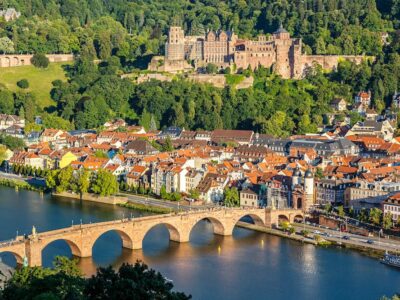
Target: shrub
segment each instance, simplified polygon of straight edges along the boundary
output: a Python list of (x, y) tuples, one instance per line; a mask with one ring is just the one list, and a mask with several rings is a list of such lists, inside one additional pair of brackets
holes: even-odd
[(27, 79), (23, 79), (17, 82), (17, 86), (22, 89), (26, 89), (29, 88), (29, 83)]
[(44, 54), (38, 53), (36, 55), (35, 53), (31, 59), (31, 62), (35, 67), (40, 68), (47, 68), (49, 64), (49, 60)]

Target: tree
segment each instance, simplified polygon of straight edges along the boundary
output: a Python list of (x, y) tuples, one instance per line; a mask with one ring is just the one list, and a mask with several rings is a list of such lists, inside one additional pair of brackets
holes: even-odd
[(393, 217), (391, 213), (392, 212), (387, 212), (389, 213), (384, 214), (382, 222), (382, 227), (387, 230), (391, 228), (393, 225)]
[(1, 85), (0, 88), (0, 113), (7, 114), (13, 114), (14, 112), (14, 99), (13, 94), (9, 91), (5, 89), (1, 89)]
[(144, 263), (136, 262), (135, 265), (124, 264), (119, 268), (118, 273), (111, 267), (105, 268), (99, 268), (96, 275), (87, 280), (84, 293), (89, 299), (177, 299), (191, 299), (191, 297), (179, 292), (172, 291), (173, 285), (172, 283), (167, 281), (160, 273), (148, 268)]
[(325, 204), (324, 209), (325, 213), (328, 214), (332, 211), (332, 206), (330, 202), (329, 202)]
[(47, 68), (49, 64), (49, 60), (46, 56), (45, 54), (40, 53), (36, 53), (32, 56), (31, 61), (32, 65), (33, 65), (38, 68)]
[(82, 276), (77, 266), (77, 262), (74, 260), (70, 260), (64, 257), (56, 257), (53, 269), (38, 267), (25, 267), (17, 270), (13, 273), (11, 278), (6, 282), (5, 287), (0, 296), (2, 296), (4, 300), (13, 299), (82, 299), (81, 297), (85, 284), (85, 280)]
[(59, 170), (49, 170), (51, 171), (47, 173), (46, 180), (46, 184), (47, 188), (54, 190), (58, 183), (58, 176)]
[(22, 139), (7, 135), (2, 134), (1, 136), (0, 134), (0, 144), (2, 144), (6, 146), (8, 148), (13, 151), (16, 150), (22, 150), (26, 147), (25, 143)]
[(88, 170), (84, 169), (83, 170), (79, 170), (77, 180), (76, 178), (77, 184), (77, 189), (81, 196), (81, 198), (83, 194), (88, 192), (90, 184), (90, 173)]
[(200, 196), (200, 194), (198, 190), (196, 189), (191, 189), (189, 192), (189, 197), (192, 199), (198, 200)]
[(367, 222), (368, 220), (368, 216), (367, 212), (365, 208), (362, 208), (359, 214), (358, 215), (358, 220), (361, 222)]
[(108, 154), (104, 151), (100, 150), (96, 150), (94, 154), (95, 157), (100, 158), (108, 158)]
[(74, 181), (73, 174), (73, 168), (70, 166), (68, 166), (60, 170), (57, 177), (57, 182), (56, 189), (57, 193), (62, 193), (60, 192), (71, 190), (71, 183), (72, 185)]
[(214, 74), (218, 72), (218, 68), (215, 64), (209, 63), (208, 63), (206, 67), (206, 73), (210, 74)]
[(55, 128), (63, 130), (70, 130), (74, 129), (74, 127), (72, 123), (67, 120), (64, 119), (60, 117), (55, 114), (44, 114), (43, 117), (42, 122), (43, 120), (43, 126), (46, 128)]
[(174, 147), (173, 147), (171, 138), (168, 136), (165, 140), (161, 148), (162, 152), (170, 152), (174, 150)]
[(119, 186), (116, 177), (111, 173), (105, 170), (101, 169), (97, 172), (97, 173), (93, 182), (92, 181), (91, 189), (94, 193), (98, 194), (101, 196), (108, 196), (116, 194), (118, 191)]
[(369, 217), (369, 221), (373, 223), (375, 225), (380, 225), (381, 221), (382, 211), (380, 209), (376, 208), (371, 208), (373, 209), (370, 209)]
[(289, 222), (285, 221), (284, 221), (279, 224), (283, 231), (285, 231), (285, 232), (289, 230), (290, 226), (291, 227)]
[(21, 88), (21, 89), (25, 89), (29, 88), (29, 83), (27, 79), (22, 79), (17, 82), (17, 86)]
[(160, 190), (160, 196), (162, 199), (166, 199), (168, 197), (168, 193), (167, 193), (165, 185), (162, 185), (161, 189)]
[(15, 51), (14, 44), (12, 40), (11, 40), (7, 37), (1, 37), (0, 40), (0, 52), (3, 53), (11, 53)]
[(319, 179), (323, 179), (324, 178), (324, 174), (322, 168), (318, 167), (316, 168), (315, 177)]
[(343, 218), (345, 215), (344, 209), (342, 205), (337, 207), (338, 215)]
[(158, 272), (148, 268), (144, 263), (138, 261), (134, 265), (128, 264), (123, 264), (116, 272), (111, 266), (106, 268), (99, 268), (96, 274), (89, 278), (83, 277), (77, 266), (77, 262), (63, 257), (57, 257), (53, 263), (54, 268), (32, 267), (26, 267), (18, 269), (14, 272), (9, 280), (5, 283), (4, 288), (0, 293), (0, 298), (5, 300), (24, 299), (46, 300), (67, 299), (160, 299), (168, 299), (183, 300), (190, 299), (192, 297), (179, 292), (173, 291), (173, 284)]
[(228, 206), (239, 206), (240, 204), (239, 192), (238, 191), (236, 187), (231, 187), (233, 188), (225, 188), (224, 193), (224, 204)]
[(3, 145), (0, 144), (0, 167), (3, 163), (5, 159), (6, 161), (7, 157), (7, 147)]

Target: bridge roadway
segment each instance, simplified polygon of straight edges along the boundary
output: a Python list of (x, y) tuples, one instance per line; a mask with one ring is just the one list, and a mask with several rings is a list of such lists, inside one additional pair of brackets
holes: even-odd
[(40, 266), (42, 263), (42, 252), (45, 247), (56, 240), (64, 240), (69, 246), (73, 255), (77, 257), (91, 257), (93, 247), (98, 238), (107, 232), (114, 231), (118, 233), (121, 238), (123, 247), (130, 249), (141, 249), (143, 241), (147, 233), (154, 227), (161, 224), (165, 226), (169, 232), (169, 240), (176, 242), (188, 242), (190, 238), (190, 234), (194, 226), (200, 221), (206, 219), (210, 221), (213, 226), (214, 234), (227, 236), (232, 234), (234, 228), (239, 220), (246, 216), (250, 217), (256, 225), (270, 227), (282, 220), (293, 223), (295, 219), (303, 218), (303, 213), (301, 210), (287, 209), (280, 210), (267, 208), (268, 209), (250, 208), (212, 208), (208, 209), (162, 215), (147, 216), (133, 219), (129, 218), (120, 220), (88, 224), (76, 225), (69, 227), (41, 233), (33, 233), (27, 237), (19, 236), (14, 240), (0, 243), (0, 252), (10, 252), (15, 256), (18, 264), (21, 264), (26, 256), (29, 266)]

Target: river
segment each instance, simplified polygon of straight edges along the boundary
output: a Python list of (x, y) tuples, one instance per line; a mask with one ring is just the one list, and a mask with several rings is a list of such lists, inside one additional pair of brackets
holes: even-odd
[[(122, 249), (119, 236), (112, 232), (104, 234), (94, 245), (92, 258), (80, 259), (79, 264), (85, 274), (89, 275), (96, 271), (96, 267), (111, 264), (116, 267), (123, 262), (135, 262), (138, 258), (173, 281), (176, 289), (193, 295), (195, 299), (378, 299), (383, 295), (392, 295), (400, 290), (400, 270), (383, 265), (376, 260), (350, 250), (331, 248), (320, 248), (273, 236), (236, 227), (232, 237), (213, 236), (210, 222), (202, 221), (193, 229), (190, 242), (182, 244), (169, 242), (167, 229), (162, 226), (157, 226), (148, 233), (144, 241), (143, 250), (134, 250)], [(74, 200), (54, 198), (49, 195), (40, 196), (37, 192), (21, 191), (17, 192), (10, 188), (0, 187), (0, 241), (14, 238), (18, 229), (18, 234), (31, 233), (33, 224), (39, 232), (69, 226), (75, 224), (111, 220), (130, 215), (139, 216), (143, 213), (122, 208), (90, 203), (80, 203)], [(51, 266), (52, 259), (57, 255), (72, 256), (66, 242), (56, 241), (47, 246), (43, 252), (44, 266)], [(0, 256), (5, 263), (16, 264), (11, 254), (3, 252)]]

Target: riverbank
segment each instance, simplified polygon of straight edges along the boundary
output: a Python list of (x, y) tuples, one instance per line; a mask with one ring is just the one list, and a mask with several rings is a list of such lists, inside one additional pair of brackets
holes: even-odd
[(21, 179), (22, 180), (12, 179), (0, 178), (0, 185), (17, 189), (23, 189), (32, 191), (43, 192), (43, 189), (34, 186)]
[(315, 239), (306, 238), (302, 236), (294, 234), (290, 235), (279, 230), (275, 229), (248, 223), (240, 221), (237, 224), (238, 227), (240, 227), (265, 233), (271, 234), (277, 236), (290, 239), (295, 240), (299, 242), (312, 244), (314, 245), (318, 245), (317, 241), (313, 240)]
[(379, 249), (377, 245), (371, 244), (359, 244), (354, 241), (350, 240), (338, 240), (334, 238), (323, 237), (323, 242), (319, 242), (311, 238), (304, 238), (303, 236), (296, 234), (288, 234), (279, 230), (262, 226), (257, 226), (257, 225), (244, 222), (238, 222), (237, 226), (248, 229), (270, 234), (273, 235), (294, 240), (299, 242), (312, 244), (316, 246), (329, 247), (340, 247), (359, 252), (364, 255), (375, 258), (380, 258), (384, 255), (385, 251), (384, 249)]
[(138, 210), (146, 212), (161, 214), (166, 214), (171, 212), (171, 209), (169, 209), (157, 206), (143, 204), (130, 202), (125, 202), (127, 203), (121, 203), (117, 204), (118, 206), (130, 209)]
[(83, 193), (82, 195), (74, 193), (68, 192), (63, 192), (59, 193), (54, 193), (51, 195), (58, 197), (70, 198), (70, 199), (86, 201), (99, 203), (103, 204), (114, 205), (123, 204), (127, 202), (129, 200), (125, 197), (117, 196), (102, 196), (94, 194), (88, 193)]

